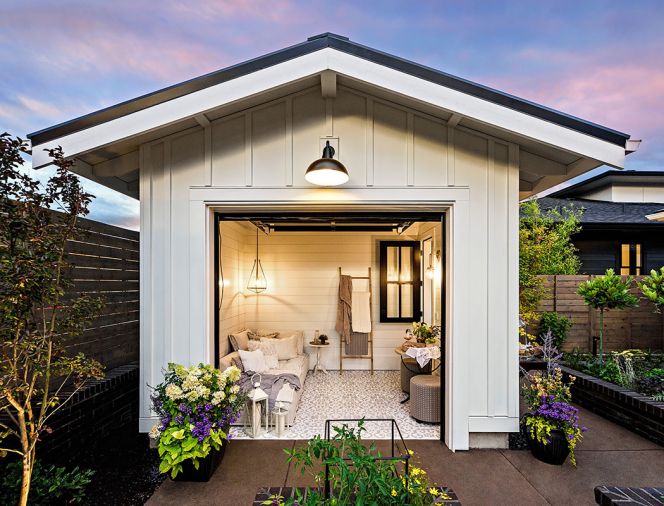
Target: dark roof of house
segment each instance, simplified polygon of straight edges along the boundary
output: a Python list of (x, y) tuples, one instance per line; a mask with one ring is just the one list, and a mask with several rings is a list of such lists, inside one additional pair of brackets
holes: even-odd
[(582, 224), (626, 224), (641, 225), (664, 226), (664, 222), (651, 221), (645, 216), (657, 212), (662, 209), (662, 203), (627, 203), (591, 200), (587, 199), (559, 198), (546, 197), (538, 199), (540, 208), (544, 210), (568, 207), (584, 210), (580, 220)]
[(271, 66), (329, 47), (355, 56), (429, 81), (551, 122), (606, 141), (624, 147), (629, 135), (555, 110), (476, 83), (353, 42), (346, 37), (330, 33), (325, 33), (308, 38), (305, 42), (168, 87), (27, 135), (34, 146), (129, 114)]
[(664, 170), (655, 171), (615, 170), (608, 170), (602, 173), (575, 184), (552, 193), (548, 195), (549, 197), (560, 198), (567, 198), (580, 197), (588, 193), (611, 185), (618, 184), (625, 186), (636, 185), (664, 185)]

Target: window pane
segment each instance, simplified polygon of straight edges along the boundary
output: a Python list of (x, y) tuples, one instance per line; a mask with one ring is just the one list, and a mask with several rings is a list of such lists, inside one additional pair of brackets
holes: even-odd
[(630, 274), (630, 270), (629, 267), (623, 267), (622, 269), (621, 267), (620, 274), (623, 275), (628, 275)]
[(399, 281), (398, 247), (387, 247), (387, 281)]
[(401, 285), (401, 318), (413, 318), (413, 286), (409, 284)]
[(412, 251), (412, 247), (401, 247), (401, 264), (400, 281), (405, 282), (413, 281)]
[(395, 283), (387, 283), (387, 317), (392, 318), (399, 318), (399, 285)]
[(641, 258), (641, 246), (640, 244), (636, 244), (635, 246), (636, 250), (636, 266), (638, 267), (642, 267)]
[[(628, 244), (622, 244), (621, 247), (621, 266), (625, 267), (629, 267), (630, 265), (630, 245)], [(629, 270), (628, 268), (627, 274), (629, 274)], [(622, 269), (621, 272), (622, 274)]]

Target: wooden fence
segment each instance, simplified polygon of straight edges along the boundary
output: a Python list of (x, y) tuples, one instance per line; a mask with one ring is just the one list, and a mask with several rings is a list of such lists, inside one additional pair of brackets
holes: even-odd
[(137, 232), (89, 220), (80, 220), (81, 228), (86, 231), (84, 237), (78, 240), (69, 242), (67, 246), (67, 260), (72, 267), (67, 276), (74, 282), (65, 295), (65, 300), (81, 293), (98, 295), (103, 297), (106, 303), (101, 314), (82, 335), (71, 342), (70, 349), (72, 353), (81, 352), (98, 360), (109, 370), (118, 366), (138, 361), (139, 355), (139, 233)]
[[(539, 306), (540, 311), (554, 311), (570, 318), (573, 324), (563, 349), (570, 350), (577, 348), (583, 351), (591, 351), (593, 336), (599, 336), (599, 312), (588, 307), (576, 292), (581, 283), (595, 276), (585, 275), (560, 275), (558, 276), (543, 276), (547, 293)], [(639, 307), (626, 310), (614, 310), (606, 311), (604, 317), (604, 331), (603, 346), (605, 351), (612, 351), (635, 348), (658, 350), (664, 349), (664, 315), (655, 313), (653, 304), (641, 298)], [(632, 290), (633, 295), (642, 296), (635, 284)]]

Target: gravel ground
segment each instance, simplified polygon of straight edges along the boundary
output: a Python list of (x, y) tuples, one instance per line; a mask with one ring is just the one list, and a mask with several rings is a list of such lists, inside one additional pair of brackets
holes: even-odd
[(164, 475), (158, 473), (159, 458), (155, 450), (149, 450), (148, 440), (146, 434), (135, 434), (104, 441), (102, 445), (82, 455), (76, 464), (83, 468), (90, 468), (96, 471), (91, 482), (86, 491), (85, 505), (104, 506), (139, 506), (145, 503), (164, 479)]

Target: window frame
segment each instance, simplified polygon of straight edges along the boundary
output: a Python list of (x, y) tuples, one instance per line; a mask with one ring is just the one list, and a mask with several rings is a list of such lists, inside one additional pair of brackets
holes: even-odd
[[(644, 258), (643, 243), (638, 243), (622, 242), (619, 245), (618, 260), (618, 271), (620, 275), (627, 276), (642, 275), (644, 270), (644, 266), (643, 262)], [(629, 249), (628, 256), (628, 262), (626, 265), (623, 261), (623, 250), (626, 245)], [(628, 271), (627, 273), (623, 273), (624, 269)]]
[[(421, 296), (422, 277), (421, 266), (421, 243), (417, 240), (405, 240), (401, 241), (379, 241), (380, 288), (380, 295), (379, 299), (380, 307), (380, 323), (411, 323), (415, 321), (420, 321), (422, 317)], [(387, 281), (387, 251), (388, 247), (398, 247), (399, 257), (398, 264), (401, 271), (401, 247), (412, 247), (412, 280), (407, 282), (397, 281)], [(413, 309), (412, 316), (405, 317), (401, 316), (401, 289), (399, 289), (399, 317), (388, 317), (387, 312), (387, 292), (388, 284), (407, 285), (412, 285), (412, 292), (413, 296), (412, 305)]]

